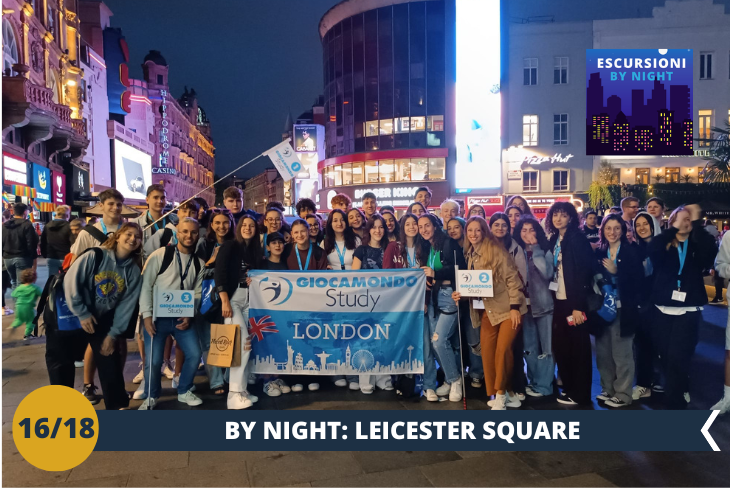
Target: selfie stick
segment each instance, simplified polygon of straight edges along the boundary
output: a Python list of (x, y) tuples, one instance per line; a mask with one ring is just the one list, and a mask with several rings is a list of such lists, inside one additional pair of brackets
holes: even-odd
[[(462, 392), (463, 404), (464, 410), (467, 410), (466, 387), (465, 379), (464, 375), (463, 356), (463, 346), (461, 332), (460, 307), (457, 302), (457, 333), (459, 338), (460, 352), (460, 358), (462, 386)], [(456, 257), (457, 256), (456, 251), (454, 251), (455, 275), (455, 286), (458, 282), (458, 272), (459, 270), (458, 265), (456, 265), (457, 260)]]

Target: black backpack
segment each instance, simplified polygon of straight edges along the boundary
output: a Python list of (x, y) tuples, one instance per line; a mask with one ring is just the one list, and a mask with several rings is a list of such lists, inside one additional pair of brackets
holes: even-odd
[(163, 233), (161, 237), (160, 243), (160, 247), (164, 247), (169, 245), (171, 241), (173, 236), (173, 232), (171, 228), (166, 227), (163, 229)]
[(88, 233), (98, 241), (99, 241), (99, 245), (104, 244), (109, 237), (100, 230), (93, 226), (85, 226), (82, 230)]
[[(164, 255), (162, 263), (157, 275), (158, 276), (162, 275), (168, 268), (172, 264), (175, 254), (176, 246), (166, 246)], [(200, 265), (200, 261), (196, 255), (192, 253), (191, 259), (195, 259), (193, 263), (195, 270), (195, 277), (199, 274), (201, 269)]]

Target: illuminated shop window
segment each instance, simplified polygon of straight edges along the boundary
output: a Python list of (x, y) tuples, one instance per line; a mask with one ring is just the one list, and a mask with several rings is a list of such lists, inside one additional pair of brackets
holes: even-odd
[(369, 121), (365, 122), (364, 127), (364, 131), (366, 136), (375, 136), (379, 135), (378, 121), (376, 120), (372, 120), (374, 121)]
[(410, 159), (399, 159), (395, 161), (395, 173), (396, 181), (410, 181), (411, 177)]
[(363, 162), (356, 162), (352, 164), (352, 184), (364, 184), (364, 166)]
[(353, 178), (352, 163), (347, 163), (342, 165), (342, 185), (349, 185), (353, 184), (352, 180)]
[(666, 168), (665, 179), (666, 183), (679, 183), (680, 172), (680, 168), (676, 167), (672, 168)]
[(436, 132), (444, 130), (444, 115), (433, 115), (427, 117), (427, 130)]
[(365, 183), (378, 183), (378, 170), (377, 161), (365, 161)]
[(395, 133), (405, 133), (409, 132), (410, 122), (410, 117), (400, 117), (395, 119), (394, 118), (395, 124)]
[(384, 120), (380, 120), (380, 135), (389, 135), (393, 134), (393, 119), (382, 119)]
[(342, 186), (343, 182), (342, 177), (342, 166), (340, 165), (336, 165), (338, 166), (334, 166), (334, 182), (335, 186)]
[(379, 182), (384, 183), (395, 182), (395, 177), (394, 171), (395, 169), (394, 160), (381, 160), (378, 162), (379, 174)]
[(636, 168), (636, 184), (641, 184), (648, 185), (650, 181), (650, 172), (649, 168)]
[(425, 129), (425, 117), (411, 117), (410, 128), (412, 133), (413, 132), (424, 131)]
[(412, 181), (428, 180), (429, 173), (429, 169), (428, 160), (425, 158), (411, 158), (411, 175)]

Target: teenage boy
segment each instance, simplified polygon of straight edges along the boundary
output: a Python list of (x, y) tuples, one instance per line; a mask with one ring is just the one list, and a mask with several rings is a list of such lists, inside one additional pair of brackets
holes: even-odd
[(362, 202), (362, 208), (368, 220), (376, 213), (377, 209), (377, 199), (376, 195), (372, 192), (368, 192), (363, 195)]
[(147, 189), (146, 202), (149, 210), (131, 221), (140, 225), (144, 232), (143, 237), (143, 244), (147, 242), (155, 233), (171, 224), (173, 226), (177, 224), (178, 216), (170, 214), (158, 221), (162, 216), (167, 203), (165, 186), (158, 184), (152, 184)]
[(306, 216), (309, 214), (316, 214), (316, 206), (313, 200), (306, 198), (301, 198), (297, 203), (295, 208), (296, 208), (297, 215), (301, 218), (306, 220)]
[[(121, 216), (124, 200), (123, 196), (117, 189), (108, 189), (98, 194), (102, 209), (102, 218), (92, 225), (88, 225), (81, 230), (71, 248), (74, 260), (87, 249), (99, 246), (105, 242), (109, 236), (115, 233), (121, 224)], [(99, 403), (99, 397), (96, 392), (94, 381), (96, 370), (93, 351), (89, 345), (86, 350), (84, 357), (84, 381), (83, 394), (93, 405)], [(126, 361), (126, 339), (120, 338), (117, 343), (121, 357)]]
[(53, 221), (47, 224), (43, 229), (40, 240), (41, 255), (47, 259), (48, 273), (49, 277), (58, 273), (66, 256), (70, 251), (71, 245), (71, 229), (68, 221), (70, 216), (70, 207), (63, 205), (56, 207)]
[(192, 218), (197, 220), (199, 209), (198, 203), (193, 200), (181, 204), (177, 211), (177, 221), (175, 224), (169, 223), (163, 228), (156, 231), (146, 240), (143, 248), (143, 252), (146, 257), (156, 250), (167, 245), (173, 245), (177, 244), (177, 223), (186, 218)]
[(197, 220), (185, 217), (180, 219), (177, 230), (178, 241), (176, 246), (168, 246), (155, 251), (148, 257), (142, 276), (142, 291), (140, 297), (140, 310), (144, 323), (145, 363), (144, 371), (145, 383), (148, 387), (148, 397), (138, 409), (147, 411), (156, 407), (161, 388), (161, 369), (166, 338), (172, 334), (185, 356), (178, 385), (178, 401), (193, 406), (202, 405), (202, 400), (192, 393), (193, 382), (198, 366), (201, 353), (197, 331), (192, 325), (193, 317), (174, 318), (160, 317), (153, 319), (154, 305), (157, 299), (156, 295), (165, 290), (190, 290), (194, 297), (194, 310), (198, 308), (201, 296), (204, 262), (194, 254), (199, 235), (199, 224)]
[(431, 202), (432, 194), (431, 190), (427, 186), (417, 188), (414, 201), (422, 204), (428, 212), (428, 208)]
[(36, 251), (38, 244), (38, 236), (33, 227), (33, 224), (27, 219), (28, 211), (28, 206), (22, 203), (16, 203), (13, 208), (13, 217), (3, 224), (2, 235), (2, 256), (4, 260), (5, 266), (11, 278), (11, 286), (14, 288), (20, 284), (20, 273), (25, 269), (32, 268), (34, 260), (36, 259)]
[(108, 189), (99, 194), (99, 198), (102, 209), (102, 218), (92, 225), (88, 225), (82, 229), (71, 248), (71, 252), (75, 258), (89, 248), (101, 245), (111, 235), (119, 228), (121, 220), (124, 198), (118, 190), (114, 189)]
[(285, 238), (280, 232), (274, 232), (268, 235), (266, 248), (268, 252), (268, 257), (263, 262), (263, 268), (267, 270), (287, 270), (288, 268), (283, 256), (285, 247)]
[(223, 201), (225, 208), (229, 210), (233, 216), (235, 223), (242, 217), (245, 212), (243, 205), (243, 192), (237, 187), (232, 186), (225, 189), (223, 196)]
[(333, 210), (338, 209), (343, 211), (347, 213), (351, 208), (352, 203), (350, 198), (347, 194), (339, 193), (332, 197), (330, 206)]

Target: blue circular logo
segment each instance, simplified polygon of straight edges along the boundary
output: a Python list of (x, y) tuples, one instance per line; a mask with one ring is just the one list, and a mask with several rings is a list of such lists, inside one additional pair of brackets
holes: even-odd
[(487, 283), (489, 280), (489, 274), (487, 273), (482, 273), (479, 275), (479, 279), (481, 283)]
[(291, 167), (292, 171), (296, 171), (297, 172), (301, 170), (301, 164), (297, 162), (296, 162), (291, 165)]
[(189, 303), (192, 299), (192, 293), (186, 292), (184, 293), (182, 293), (181, 298), (182, 302), (185, 303)]

